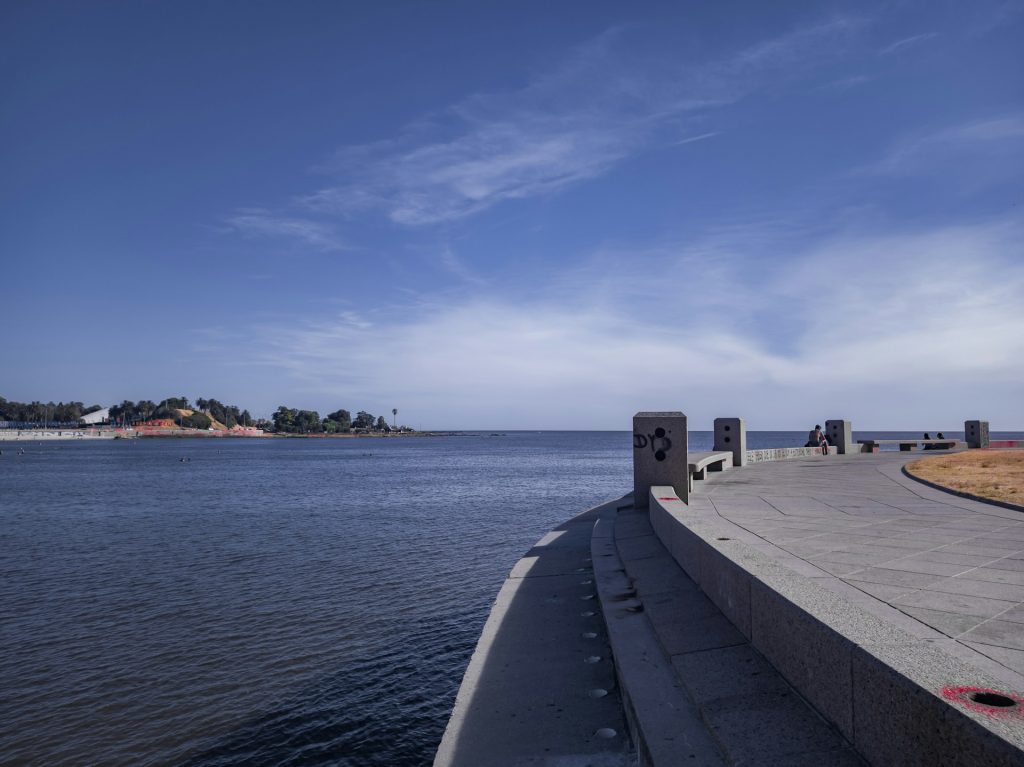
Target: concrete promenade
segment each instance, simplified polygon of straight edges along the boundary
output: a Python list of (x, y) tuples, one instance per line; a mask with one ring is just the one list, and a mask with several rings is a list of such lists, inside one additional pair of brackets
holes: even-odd
[[(863, 594), (893, 608), (900, 614), (957, 641), (959, 655), (983, 668), (996, 669), (1020, 689), (1024, 684), (1024, 512), (963, 498), (927, 486), (903, 474), (901, 467), (915, 456), (886, 454), (845, 456), (842, 461), (801, 461), (747, 466), (742, 472), (724, 475), (700, 495), (700, 504), (743, 532), (735, 535), (809, 578), (833, 577), (860, 593), (838, 589), (863, 603)], [(900, 624), (914, 626), (890, 613)]]
[[(1024, 765), (1024, 512), (947, 494), (911, 479), (901, 469), (914, 455), (893, 452), (801, 457), (725, 470), (694, 483), (685, 504), (671, 487), (651, 487), (649, 509), (635, 508), (629, 496), (582, 514), (548, 535), (517, 565), (499, 596), (469, 668), (435, 765), (632, 765), (718, 764), (827, 765)], [(576, 606), (599, 603), (603, 621)]]

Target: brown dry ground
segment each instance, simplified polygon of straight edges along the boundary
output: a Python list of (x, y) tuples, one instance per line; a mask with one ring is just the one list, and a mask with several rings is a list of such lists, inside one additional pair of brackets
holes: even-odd
[(906, 469), (912, 475), (951, 489), (990, 499), (1024, 505), (1024, 450), (971, 450), (957, 454), (920, 459), (907, 464)]

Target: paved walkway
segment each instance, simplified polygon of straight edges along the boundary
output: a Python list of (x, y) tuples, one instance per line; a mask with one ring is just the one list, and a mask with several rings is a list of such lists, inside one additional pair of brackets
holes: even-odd
[(717, 476), (711, 484), (699, 484), (693, 496), (710, 502), (717, 514), (749, 532), (763, 551), (807, 576), (831, 574), (853, 588), (886, 603), (911, 619), (955, 639), (964, 652), (960, 656), (1013, 683), (1024, 677), (1024, 512), (964, 499), (918, 483), (901, 473), (903, 465), (919, 455), (881, 454), (775, 462), (749, 466)]
[(601, 509), (615, 507), (615, 501), (573, 518), (545, 535), (515, 566), (498, 595), (462, 683), (447, 729), (434, 761), (435, 767), (498, 767), (538, 765), (623, 767), (633, 763), (627, 729), (595, 586), (591, 556), (591, 534)]

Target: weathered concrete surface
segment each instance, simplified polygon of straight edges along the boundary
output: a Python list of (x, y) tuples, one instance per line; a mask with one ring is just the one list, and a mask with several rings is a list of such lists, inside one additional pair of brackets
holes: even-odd
[(630, 763), (630, 746), (601, 610), (598, 602), (591, 561), (591, 536), (601, 506), (573, 519), (547, 534), (518, 562), (499, 593), (462, 682), (451, 717), (433, 764), (439, 767), (517, 767), (531, 765), (550, 767), (623, 767)]
[[(691, 495), (689, 504), (652, 500), (651, 524), (674, 558), (752, 645), (874, 764), (1024, 764), (1024, 713), (1020, 704), (994, 709), (965, 702), (966, 688), (993, 689), (1024, 703), (1024, 517), (1018, 512), (963, 499), (920, 484), (900, 473), (907, 454), (885, 453), (803, 459), (751, 466), (718, 475)], [(653, 488), (652, 499), (661, 494), (667, 488)]]
[(686, 416), (682, 412), (669, 411), (665, 412), (640, 412), (633, 417), (633, 444), (634, 496), (642, 506), (646, 504), (650, 485), (666, 485), (674, 487), (685, 498), (688, 491), (689, 471), (687, 449), (688, 437)]
[[(747, 638), (683, 571), (655, 536), (647, 513), (626, 506), (614, 518), (614, 540), (595, 536), (593, 560), (618, 673), (642, 765), (662, 767), (674, 765), (858, 765), (863, 763), (836, 729), (828, 725), (751, 645)], [(608, 527), (610, 512), (598, 524)]]

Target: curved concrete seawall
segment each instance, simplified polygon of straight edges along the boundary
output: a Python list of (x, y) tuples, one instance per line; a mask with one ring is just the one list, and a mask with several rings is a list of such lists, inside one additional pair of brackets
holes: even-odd
[(637, 508), (629, 496), (593, 509), (546, 535), (516, 566), (497, 600), (465, 678), (435, 765), (731, 764), (1024, 765), (1024, 516), (1018, 511), (964, 499), (918, 483), (900, 471), (912, 453), (808, 455), (806, 451), (791, 458), (707, 474), (705, 480), (687, 483), (685, 503), (675, 487), (651, 485), (645, 508)]

